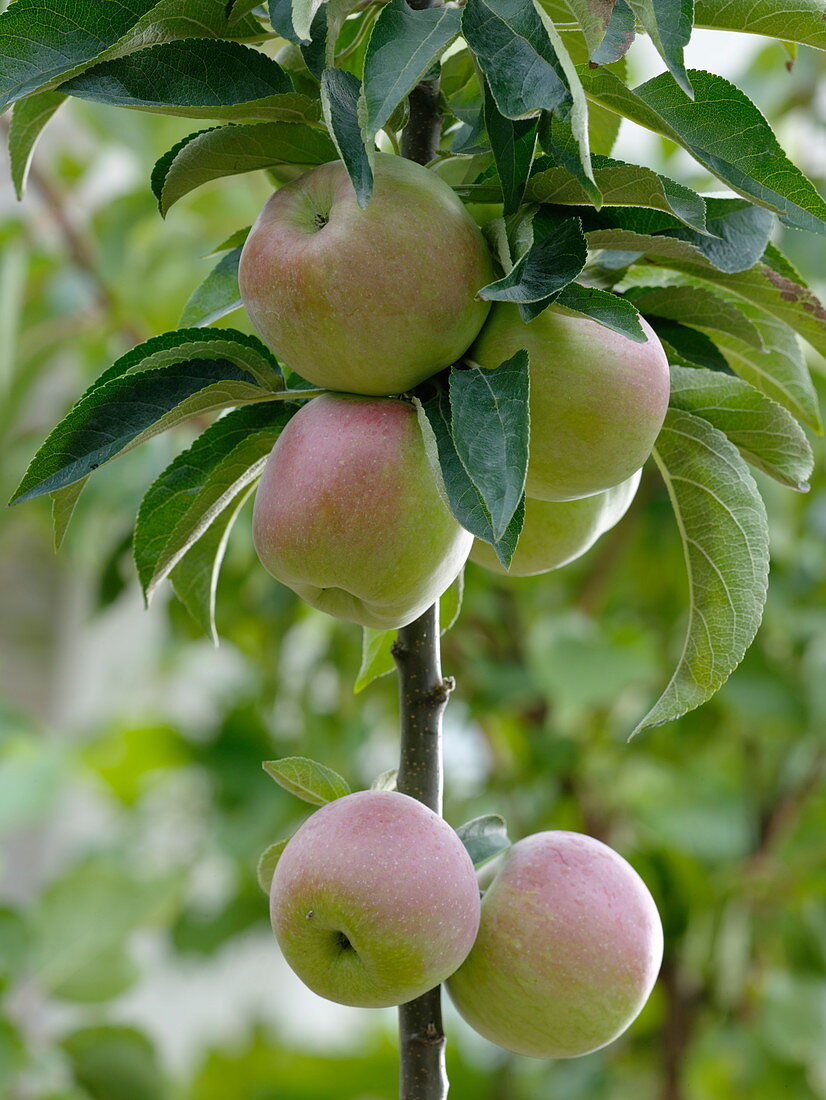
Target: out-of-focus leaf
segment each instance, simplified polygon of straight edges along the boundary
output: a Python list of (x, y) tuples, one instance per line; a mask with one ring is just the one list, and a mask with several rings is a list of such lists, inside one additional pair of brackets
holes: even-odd
[(470, 856), (475, 868), (479, 868), (500, 853), (507, 850), (511, 845), (505, 821), (500, 815), (490, 814), (473, 819), (458, 827), (456, 832)]
[(15, 104), (8, 136), (8, 151), (10, 162), (12, 179), (18, 199), (23, 199), (28, 173), (35, 146), (45, 126), (67, 97), (59, 92), (39, 92), (31, 95)]

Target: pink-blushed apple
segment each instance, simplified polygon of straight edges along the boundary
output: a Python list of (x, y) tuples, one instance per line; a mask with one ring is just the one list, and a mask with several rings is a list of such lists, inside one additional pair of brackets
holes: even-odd
[(288, 423), (269, 455), (256, 496), (253, 517), (253, 538), (259, 558), (270, 573), (312, 605), (332, 615), (379, 629), (397, 628), (413, 621), (447, 589), (465, 564), (473, 537), (458, 524), (440, 495), (413, 405), (401, 399), (325, 394), (308, 401)]
[(662, 961), (663, 933), (655, 903), (638, 873), (617, 852), (588, 835), (550, 830), (527, 837), (505, 852), (483, 897), (480, 930), (472, 951), (447, 984), (460, 1015), (479, 1033), (509, 1051), (541, 1058), (571, 1058), (595, 1051), (618, 1037), (634, 1021), (651, 992)]
[(470, 555), (470, 560), (494, 572), (510, 576), (523, 577), (544, 573), (561, 567), (581, 556), (608, 530), (624, 516), (636, 493), (641, 475), (639, 471), (618, 485), (590, 496), (568, 501), (550, 502), (527, 498), (524, 524), (515, 553), (507, 570), (503, 567), (491, 545), (475, 538)]
[(479, 926), (479, 889), (471, 860), (454, 830), (434, 812), (416, 800), (398, 792), (366, 790), (330, 802), (311, 816), (289, 841), (275, 869), (271, 886), (271, 919), (276, 938), (289, 965), (313, 992), (338, 1003), (366, 1007), (384, 1007), (409, 1002), (441, 982), (459, 966), (472, 947)]
[(496, 303), (476, 342), (468, 352), (468, 359), (483, 367), (494, 368), (523, 348), (529, 352), (531, 440), (526, 490), (529, 497), (553, 501), (584, 497), (619, 484), (640, 468), (649, 456), (664, 419), (670, 394), (669, 365), (660, 341), (643, 317), (640, 322), (648, 340), (640, 344), (574, 312), (552, 305), (530, 323), (523, 323), (516, 305)]
[(476, 292), (493, 278), (490, 255), (480, 231), (450, 187), (433, 172), (410, 160), (387, 154), (375, 154), (373, 197), (362, 211), (342, 161), (325, 163), (279, 189), (267, 202), (245, 242), (239, 265), (239, 287), (250, 319), (263, 340), (300, 376), (326, 389), (371, 395), (402, 394), (458, 359), (468, 349), (487, 316), (490, 304), (476, 298)]

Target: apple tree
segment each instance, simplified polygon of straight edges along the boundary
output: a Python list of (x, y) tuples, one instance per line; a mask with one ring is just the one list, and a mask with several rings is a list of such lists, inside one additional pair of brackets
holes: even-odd
[[(206, 121), (157, 160), (148, 179), (162, 217), (200, 185), (246, 172), (266, 172), (275, 189), (256, 222), (211, 245), (223, 256), (190, 298), (179, 327), (138, 343), (102, 372), (35, 453), (12, 503), (49, 495), (58, 547), (88, 478), (102, 465), (186, 420), (207, 420), (205, 429), (147, 490), (134, 526), (134, 560), (147, 601), (166, 579), (196, 620), (215, 635), (215, 592), (230, 532), (257, 484), (253, 531), (262, 566), (313, 606), (364, 628), (359, 689), (397, 669), (401, 720), (399, 770), (356, 795), (329, 767), (300, 757), (266, 763), (275, 781), (320, 808), (296, 834), (264, 852), (259, 870), (283, 953), (312, 989), (349, 1004), (399, 1004), (402, 1100), (437, 1100), (447, 1094), (439, 983), (446, 979), (458, 1008), (475, 1029), (508, 1049), (544, 1057), (573, 1057), (608, 1043), (631, 1023), (651, 990), (662, 955), (662, 929), (646, 886), (618, 854), (576, 833), (542, 833), (511, 844), (501, 817), (477, 818), (453, 831), (442, 820), (441, 717), (454, 683), (441, 672), (440, 635), (459, 618), (464, 562), (516, 577), (558, 569), (588, 550), (630, 507), (649, 456), (660, 474), (684, 548), (689, 600), (684, 647), (671, 679), (631, 733), (674, 720), (706, 702), (735, 670), (755, 636), (766, 597), (769, 561), (767, 514), (750, 465), (792, 490), (806, 491), (813, 457), (804, 429), (821, 431), (816, 395), (798, 340), (826, 355), (826, 311), (772, 238), (777, 226), (826, 235), (826, 201), (783, 151), (756, 105), (728, 80), (683, 62), (693, 27), (753, 32), (819, 51), (826, 49), (823, 4), (698, 0), (476, 0), (454, 3), (313, 0), (131, 0), (111, 6), (83, 0), (15, 0), (0, 16), (0, 110), (12, 109), (8, 135), (13, 182), (22, 197), (38, 136), (70, 99)], [(720, 181), (709, 195), (614, 155), (622, 119), (661, 135)], [(638, 33), (651, 36), (664, 71), (636, 88), (628, 83), (625, 55)], [(259, 337), (218, 323), (243, 303)], [(342, 844), (360, 857), (343, 877), (336, 853)]]

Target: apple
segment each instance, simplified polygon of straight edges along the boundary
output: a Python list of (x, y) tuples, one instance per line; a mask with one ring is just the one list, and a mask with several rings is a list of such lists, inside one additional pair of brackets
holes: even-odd
[(410, 160), (379, 152), (374, 159), (374, 194), (362, 211), (342, 161), (325, 163), (277, 190), (263, 208), (243, 247), (238, 272), (241, 295), (251, 320), (263, 340), (301, 377), (327, 389), (370, 395), (402, 394), (460, 358), (475, 338), (487, 316), (490, 304), (474, 297), (479, 289), (493, 278), (491, 260), (481, 232), (450, 187), (433, 172)]
[(459, 966), (473, 945), (479, 923), (479, 890), (472, 862), (454, 830), (428, 807), (407, 795), (390, 791), (365, 791), (348, 795), (322, 807), (303, 824), (285, 847), (273, 875), (270, 898), (272, 927), (287, 962), (310, 989), (327, 999), (352, 1006), (383, 1007), (409, 1002), (440, 983)]
[(612, 527), (624, 516), (636, 493), (642, 473), (638, 471), (629, 478), (614, 487), (593, 495), (569, 501), (550, 502), (527, 498), (524, 524), (515, 553), (507, 570), (500, 563), (492, 546), (483, 540), (475, 539), (471, 549), (470, 560), (494, 572), (511, 576), (525, 577), (547, 572), (570, 563), (591, 548), (600, 536)]
[(295, 414), (277, 440), (268, 459), (256, 495), (253, 517), (253, 538), (259, 558), (269, 572), (312, 605), (332, 615), (374, 628), (389, 629), (409, 624), (433, 604), (458, 575), (470, 551), (473, 537), (460, 526), (442, 499), (425, 448), (414, 405), (400, 399), (324, 394), (309, 401)]
[(543, 1058), (568, 1058), (587, 1054), (610, 1043), (632, 1023), (649, 997), (662, 961), (663, 932), (656, 906), (642, 879), (620, 855), (598, 840), (574, 832), (546, 831), (524, 838), (503, 854), (483, 898), (479, 935), (467, 959), (448, 981), (448, 990), (460, 1014), (480, 1034), (512, 1052)]
[(494, 368), (523, 348), (530, 354), (530, 397), (531, 445), (526, 487), (527, 496), (548, 501), (568, 500), (587, 496), (619, 484), (642, 466), (650, 454), (665, 417), (670, 393), (669, 365), (660, 341), (645, 319), (640, 320), (648, 341), (638, 344), (588, 318), (552, 305), (527, 325), (522, 321), (516, 305), (498, 302), (466, 358), (485, 368)]

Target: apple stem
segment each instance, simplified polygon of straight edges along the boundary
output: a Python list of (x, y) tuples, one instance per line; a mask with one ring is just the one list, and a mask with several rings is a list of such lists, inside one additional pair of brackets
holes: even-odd
[[(442, 716), (454, 681), (441, 675), (439, 607), (437, 602), (411, 624), (400, 629), (392, 650), (399, 676), (401, 743), (397, 790), (417, 799), (441, 815), (443, 780), (442, 755)], [(440, 990), (439, 986), (418, 998), (399, 1007), (400, 1067), (400, 1100), (444, 1100), (449, 1090), (445, 1064), (445, 1037), (442, 1024)]]

